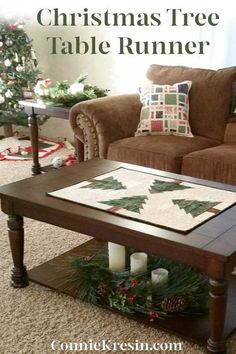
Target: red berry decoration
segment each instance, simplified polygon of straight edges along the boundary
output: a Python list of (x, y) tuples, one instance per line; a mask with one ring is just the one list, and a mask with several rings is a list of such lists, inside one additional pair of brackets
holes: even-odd
[(137, 296), (138, 295), (134, 294), (132, 295), (127, 298), (128, 302), (132, 303), (135, 302), (136, 298), (137, 300)]
[(137, 286), (138, 284), (138, 280), (136, 279), (132, 279), (131, 282), (131, 287), (133, 288)]
[(150, 322), (154, 322), (159, 316), (159, 313), (156, 311), (150, 311), (149, 316), (149, 320)]

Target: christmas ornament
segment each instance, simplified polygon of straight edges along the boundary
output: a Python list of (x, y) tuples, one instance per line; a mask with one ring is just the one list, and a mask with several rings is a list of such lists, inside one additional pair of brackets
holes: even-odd
[(83, 83), (86, 79), (88, 75), (87, 72), (86, 74), (82, 74), (77, 78), (76, 82), (71, 85), (68, 90), (69, 93), (73, 95), (79, 93), (83, 92), (84, 90), (84, 85)]
[(11, 45), (12, 47), (13, 41), (12, 40), (8, 38), (8, 40), (7, 38), (5, 42), (6, 46), (10, 47)]
[(9, 83), (13, 84), (13, 85), (17, 84), (18, 81), (17, 80), (13, 78), (14, 79), (9, 79)]
[(0, 95), (0, 104), (4, 103), (5, 101), (5, 100), (4, 96)]
[(54, 157), (52, 160), (52, 164), (54, 168), (59, 168), (63, 165), (64, 161), (64, 159), (60, 157)]
[(31, 48), (31, 58), (34, 60), (38, 59), (37, 58), (35, 54), (35, 52), (33, 48)]
[(10, 67), (12, 63), (11, 62), (9, 59), (7, 59), (4, 61), (4, 65), (7, 67)]
[(49, 88), (51, 84), (51, 79), (38, 79), (36, 86), (34, 87), (34, 91), (36, 95), (41, 96), (45, 96), (49, 95)]
[(161, 306), (162, 310), (168, 313), (181, 312), (185, 310), (185, 309), (188, 305), (188, 301), (186, 297), (177, 295), (173, 295), (175, 296), (165, 298), (161, 303)]
[(0, 76), (1, 74), (1, 79), (5, 81), (9, 80), (8, 79), (8, 74), (6, 73), (1, 73)]
[(11, 98), (13, 97), (13, 92), (8, 89), (5, 93), (5, 97), (10, 99)]
[(16, 71), (19, 72), (20, 72), (24, 71), (24, 67), (22, 65), (18, 64), (16, 67)]
[(30, 40), (26, 32), (25, 35), (25, 39), (26, 43), (30, 43)]
[(84, 84), (82, 83), (75, 83), (73, 84), (72, 84), (68, 90), (69, 93), (72, 94), (76, 94), (80, 92), (83, 92), (84, 90)]
[(15, 53), (14, 61), (17, 63), (19, 62), (19, 58), (17, 53)]
[(23, 156), (28, 156), (29, 154), (27, 151), (23, 150), (22, 150), (20, 154)]
[(33, 92), (29, 89), (31, 88), (27, 88), (23, 90), (23, 96), (25, 99), (29, 99), (33, 98)]
[(20, 27), (18, 26), (23, 26), (21, 27), (22, 29), (25, 23), (25, 21), (23, 17), (22, 17), (17, 20), (16, 25), (17, 25), (19, 30)]

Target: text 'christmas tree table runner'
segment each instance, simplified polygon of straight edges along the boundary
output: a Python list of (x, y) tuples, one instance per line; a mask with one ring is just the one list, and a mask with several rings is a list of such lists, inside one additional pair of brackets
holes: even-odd
[(236, 203), (236, 193), (232, 192), (191, 183), (184, 181), (136, 171), (124, 168), (120, 168), (111, 172), (98, 176), (93, 179), (81, 182), (65, 188), (48, 193), (51, 196), (56, 197), (102, 210), (144, 222), (184, 232), (188, 231)]

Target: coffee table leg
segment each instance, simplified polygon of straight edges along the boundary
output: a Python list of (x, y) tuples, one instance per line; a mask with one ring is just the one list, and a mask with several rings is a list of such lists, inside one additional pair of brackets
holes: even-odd
[(35, 175), (41, 174), (41, 167), (39, 163), (38, 152), (38, 127), (37, 118), (36, 114), (32, 113), (32, 114), (28, 116), (28, 125), (30, 130), (30, 134), (32, 153), (33, 164), (32, 167), (32, 173), (33, 177)]
[(28, 281), (26, 268), (23, 263), (24, 251), (24, 236), (23, 221), (23, 217), (15, 215), (9, 215), (8, 222), (8, 232), (13, 261), (13, 267), (11, 273), (11, 285), (15, 288), (22, 288), (28, 286)]
[(226, 310), (227, 298), (227, 284), (224, 279), (218, 280), (210, 279), (210, 291), (209, 295), (210, 295), (209, 301), (210, 311), (209, 317), (210, 323), (210, 337), (208, 340), (208, 345), (207, 347), (210, 353), (221, 354), (226, 353), (226, 342), (223, 335), (224, 329), (224, 323)]

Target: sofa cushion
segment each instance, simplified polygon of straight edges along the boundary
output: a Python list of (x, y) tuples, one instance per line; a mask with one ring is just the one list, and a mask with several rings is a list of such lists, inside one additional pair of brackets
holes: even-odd
[(148, 136), (132, 137), (118, 140), (110, 144), (108, 150), (107, 159), (135, 164), (177, 173), (181, 173), (181, 167), (183, 156), (191, 152), (202, 149), (218, 145), (217, 142), (207, 138), (196, 136), (192, 138), (169, 135), (150, 135)]
[(182, 174), (205, 179), (231, 184), (236, 184), (236, 143), (232, 144), (225, 144), (219, 145), (215, 147), (209, 148), (199, 151), (193, 152), (187, 155), (183, 158), (182, 169)]
[(135, 134), (136, 136), (145, 135), (157, 135), (161, 134), (165, 135), (169, 134), (184, 136), (193, 137), (189, 124), (189, 99), (188, 94), (192, 83), (190, 80), (172, 85), (143, 85), (140, 89), (140, 99), (143, 105), (140, 116), (140, 121)]
[(232, 109), (232, 86), (236, 79), (236, 66), (229, 68), (221, 69), (216, 71), (208, 69), (192, 68), (181, 66), (163, 66), (153, 64), (155, 65), (151, 65), (147, 73), (147, 77), (155, 84), (169, 84), (171, 85), (177, 82), (188, 80), (192, 81), (192, 86), (189, 95), (189, 101), (190, 109), (189, 113), (190, 119), (190, 124), (193, 134), (208, 137), (223, 142), (225, 126), (228, 118)]

